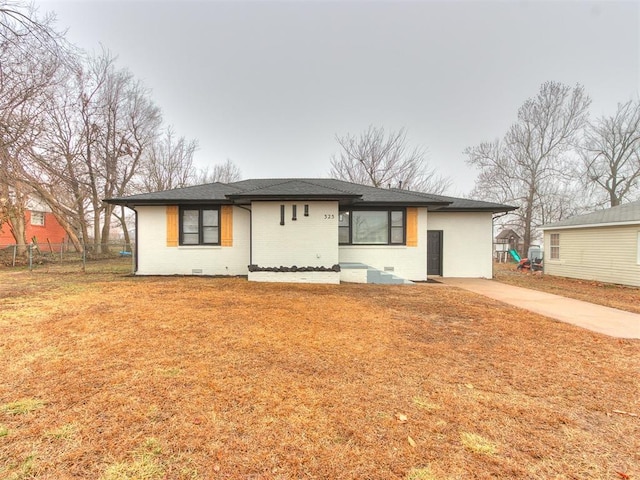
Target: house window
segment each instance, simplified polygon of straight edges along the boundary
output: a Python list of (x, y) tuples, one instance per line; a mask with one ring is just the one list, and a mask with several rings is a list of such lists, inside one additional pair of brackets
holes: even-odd
[(180, 245), (216, 245), (220, 244), (219, 212), (219, 207), (184, 207), (180, 209)]
[(338, 224), (339, 232), (339, 244), (365, 245), (401, 245), (405, 244), (405, 214), (404, 210), (351, 210), (351, 211), (340, 211)]
[(346, 211), (343, 211), (339, 213), (338, 225), (339, 233), (339, 244), (350, 244), (350, 212)]
[(45, 224), (45, 214), (44, 212), (40, 212), (32, 211), (31, 214), (30, 221), (31, 225), (38, 226), (44, 226)]
[(560, 234), (555, 233), (557, 234), (550, 234), (550, 259), (560, 259)]

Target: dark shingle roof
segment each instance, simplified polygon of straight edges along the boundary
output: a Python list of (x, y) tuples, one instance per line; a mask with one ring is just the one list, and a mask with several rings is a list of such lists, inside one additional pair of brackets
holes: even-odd
[(125, 197), (106, 199), (105, 202), (121, 205), (142, 205), (165, 204), (172, 202), (185, 203), (219, 201), (230, 203), (226, 196), (239, 190), (231, 184), (226, 184), (217, 182), (213, 183), (193, 186), (156, 192), (133, 195)]
[(206, 202), (233, 203), (247, 203), (251, 200), (320, 199), (338, 200), (344, 205), (382, 205), (425, 206), (430, 210), (445, 211), (483, 211), (500, 212), (512, 210), (516, 207), (487, 202), (395, 189), (387, 189), (357, 184), (335, 179), (279, 179), (250, 179), (228, 184), (215, 183), (119, 198), (106, 199), (108, 203), (131, 206), (142, 205), (159, 205), (169, 203), (202, 203)]
[(594, 225), (594, 226), (606, 224), (627, 223), (640, 223), (640, 200), (586, 214), (575, 216), (555, 223), (544, 225), (540, 228), (545, 229), (551, 229), (567, 227), (576, 227), (576, 228)]
[(229, 198), (235, 199), (246, 198), (244, 199), (276, 198), (297, 198), (301, 197), (310, 198), (316, 197), (325, 198), (356, 198), (360, 196), (359, 194), (346, 192), (336, 188), (326, 182), (318, 182), (311, 179), (263, 179), (259, 180), (246, 180), (232, 184), (241, 189), (237, 192), (230, 194)]

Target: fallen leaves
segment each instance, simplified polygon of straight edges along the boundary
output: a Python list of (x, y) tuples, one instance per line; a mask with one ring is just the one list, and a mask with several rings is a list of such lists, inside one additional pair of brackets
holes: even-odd
[(401, 423), (403, 423), (407, 422), (408, 418), (407, 415), (400, 413), (396, 413), (395, 416), (396, 420)]

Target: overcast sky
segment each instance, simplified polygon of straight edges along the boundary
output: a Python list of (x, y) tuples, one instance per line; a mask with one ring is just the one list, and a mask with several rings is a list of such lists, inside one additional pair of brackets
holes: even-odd
[(477, 173), (465, 165), (464, 148), (502, 136), (516, 117), (518, 107), (548, 80), (583, 85), (592, 99), (592, 117), (614, 113), (617, 103), (638, 97), (640, 82), (640, 2), (600, 2), (414, 1), (410, 2), (270, 1), (38, 1), (40, 12), (55, 11), (59, 28), (68, 28), (68, 40), (87, 51), (98, 51), (101, 44), (119, 57), (119, 66), (128, 68), (152, 90), (154, 100), (163, 110), (165, 122), (174, 126), (178, 134), (201, 143), (195, 160), (201, 167), (230, 159), (240, 167), (244, 178), (275, 177), (327, 177), (330, 156), (338, 151), (335, 134), (358, 133), (373, 125), (395, 130), (406, 126), (411, 144), (427, 147), (430, 163), (454, 181), (450, 194), (466, 195), (472, 188)]

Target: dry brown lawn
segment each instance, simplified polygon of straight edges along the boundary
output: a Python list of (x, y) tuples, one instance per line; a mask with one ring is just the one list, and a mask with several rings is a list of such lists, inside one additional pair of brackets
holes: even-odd
[(593, 281), (582, 280), (556, 276), (517, 272), (515, 263), (494, 264), (494, 278), (501, 282), (513, 285), (542, 291), (602, 305), (640, 314), (640, 288)]
[(614, 339), (519, 310), (454, 288), (438, 285), (390, 286), (354, 285), (326, 286), (249, 283), (242, 279), (125, 277), (112, 274), (35, 274), (0, 272), (0, 479), (394, 479), (419, 480), (479, 478), (640, 479), (640, 418), (632, 415), (640, 413), (640, 342)]

